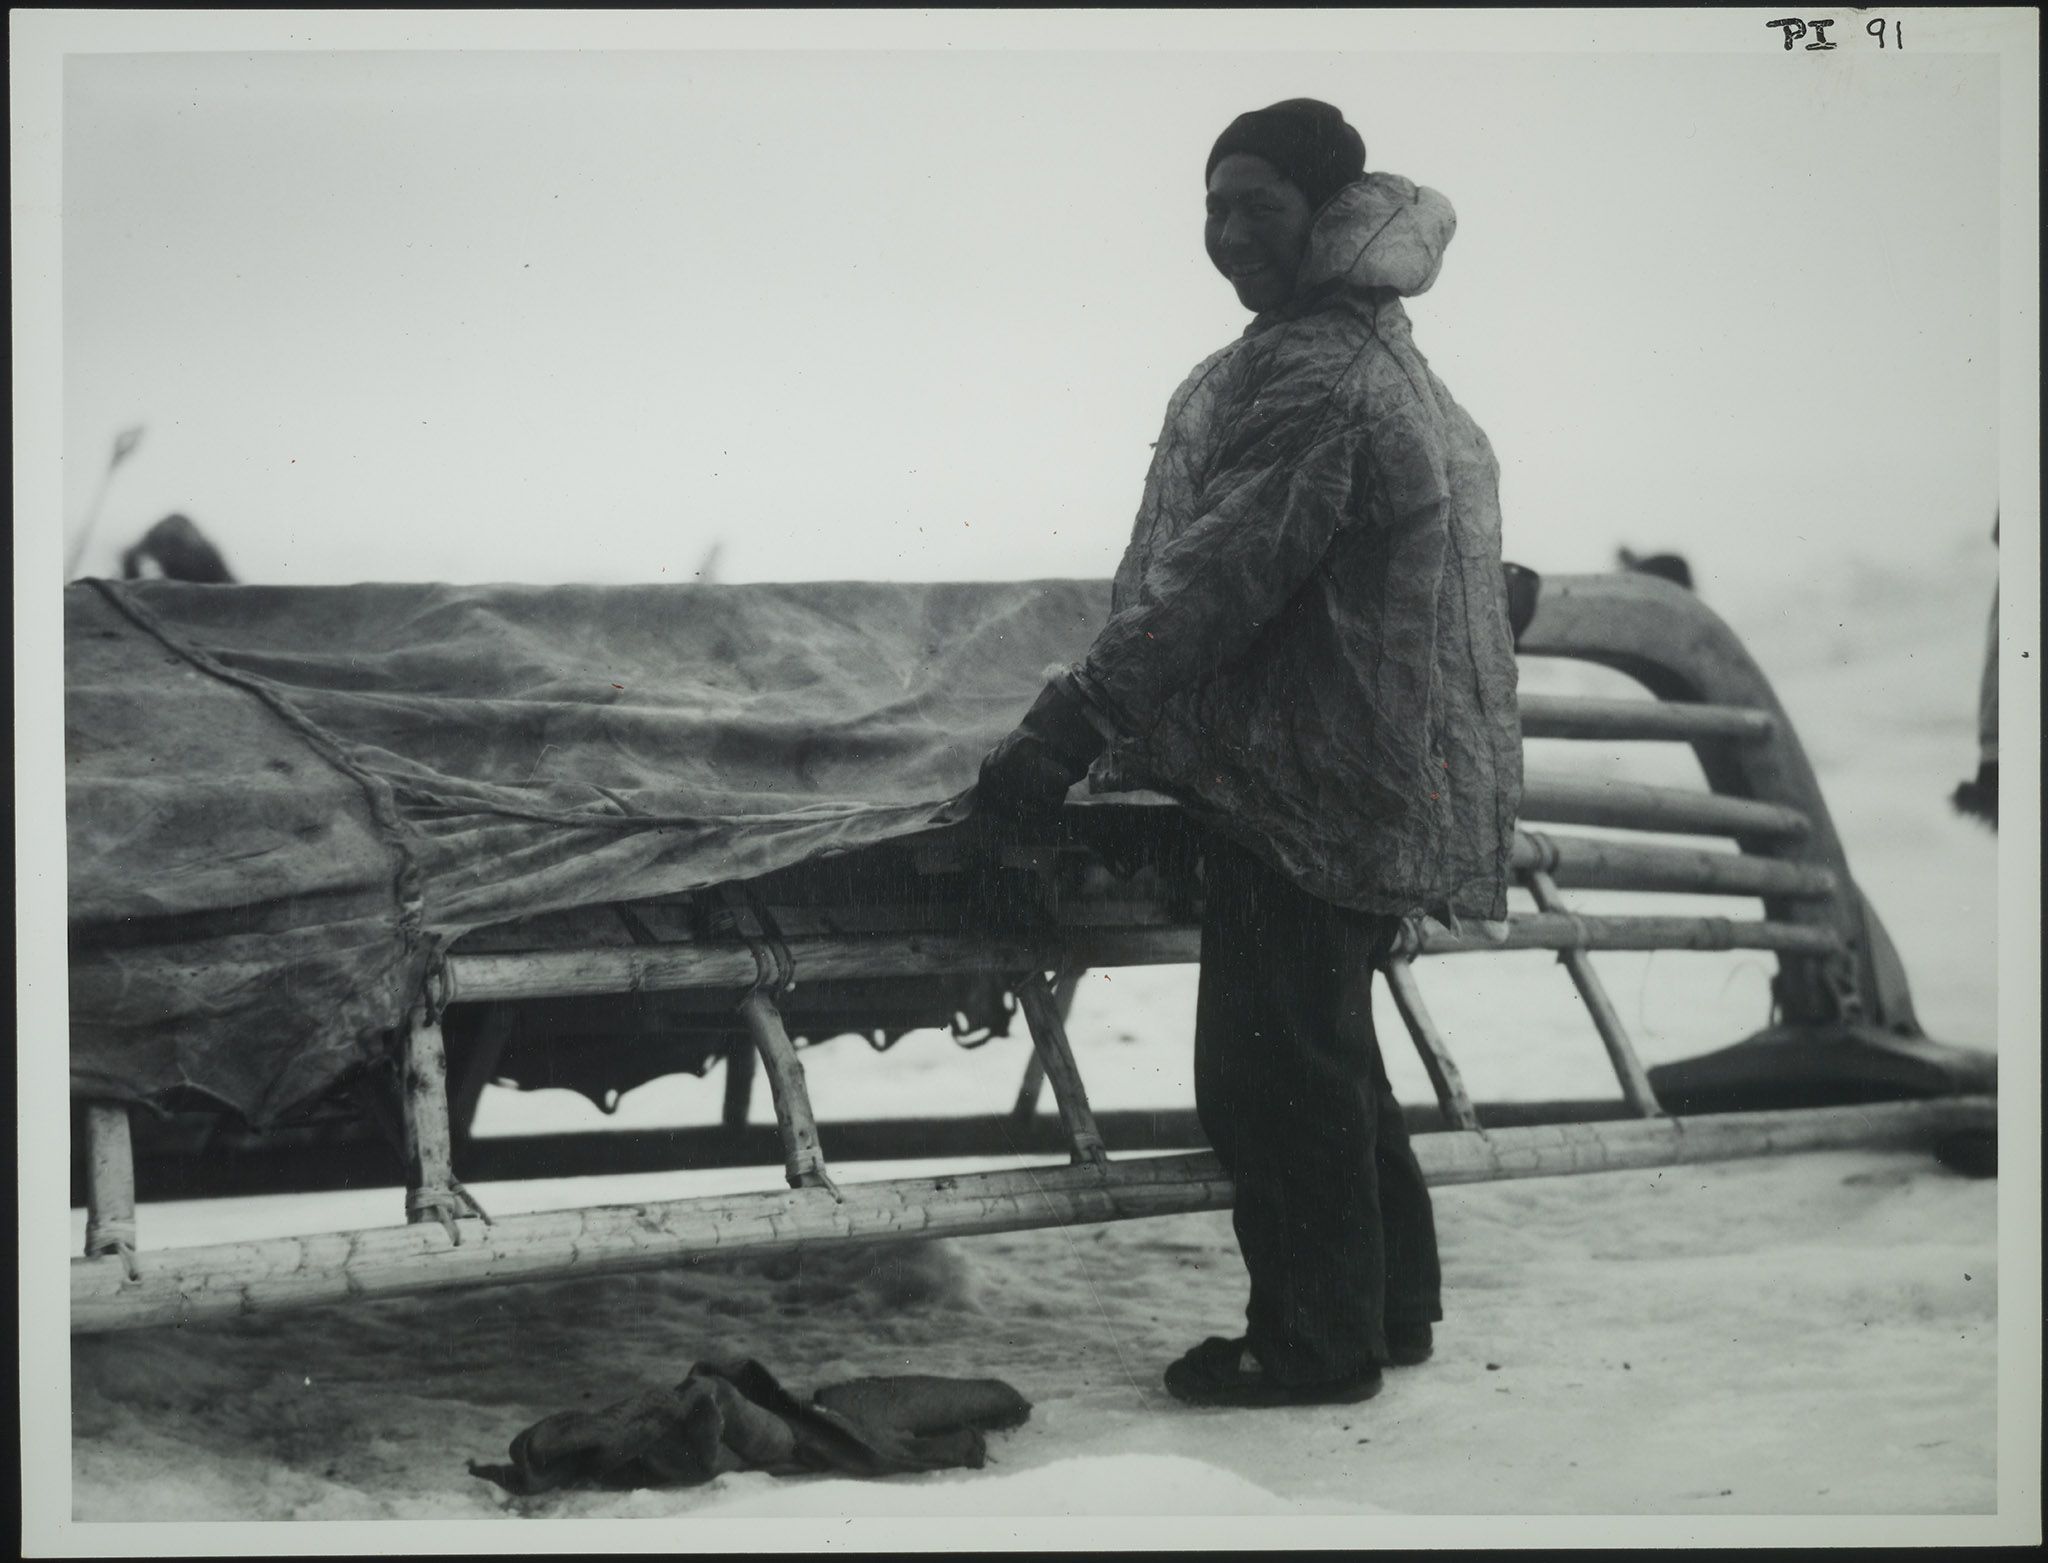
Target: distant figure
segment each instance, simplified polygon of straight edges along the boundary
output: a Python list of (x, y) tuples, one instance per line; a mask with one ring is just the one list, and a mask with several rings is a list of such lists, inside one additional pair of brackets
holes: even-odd
[(1695, 587), (1689, 565), (1683, 556), (1675, 553), (1660, 553), (1641, 557), (1625, 546), (1617, 549), (1617, 562), (1623, 570), (1660, 577), (1690, 591)]
[[(1975, 777), (1958, 785), (1951, 797), (1952, 804), (1960, 813), (1985, 823), (1996, 832), (1998, 823), (1998, 597), (1994, 587), (1979, 695), (1979, 717), (1980, 763)], [(1992, 537), (1995, 547), (1998, 542), (1998, 520), (1995, 516)]]
[(174, 513), (155, 523), (137, 543), (124, 552), (121, 563), (123, 579), (161, 578), (204, 584), (232, 584), (235, 579), (217, 550), (185, 515)]

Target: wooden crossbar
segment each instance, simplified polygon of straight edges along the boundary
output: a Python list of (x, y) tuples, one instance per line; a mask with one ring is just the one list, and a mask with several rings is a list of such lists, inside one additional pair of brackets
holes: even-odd
[[(450, 956), (441, 980), (446, 1003), (703, 988), (747, 988), (758, 972), (751, 950), (742, 942), (701, 942)], [(1696, 916), (1631, 917), (1530, 914), (1512, 918), (1504, 943), (1479, 934), (1426, 926), (1413, 954), (1453, 954), (1504, 949), (1757, 950), (1823, 955), (1840, 952), (1841, 940), (1832, 930), (1799, 924)], [(975, 936), (891, 934), (862, 937), (791, 938), (787, 945), (797, 974), (810, 981), (980, 973), (1005, 975), (1029, 968), (1040, 953), (1027, 941)], [(1196, 963), (1199, 958), (1200, 929), (1191, 925), (1117, 927), (1072, 925), (1061, 932), (1068, 964), (1080, 968)]]
[(85, 1251), (88, 1256), (115, 1255), (132, 1273), (137, 1239), (132, 1139), (128, 1108), (123, 1104), (96, 1102), (87, 1104), (85, 1119), (87, 1138), (87, 1219)]
[[(1642, 1116), (1656, 1116), (1662, 1110), (1621, 1019), (1591, 963), (1589, 952), (1579, 948), (1566, 948), (1559, 954), (1586, 1008), (1615, 1071), (1626, 1100)], [(1539, 869), (1526, 875), (1529, 888), (1539, 907), (1547, 914), (1567, 914), (1556, 885), (1547, 873)]]
[(1777, 723), (1769, 711), (1746, 707), (1692, 702), (1530, 695), (1517, 699), (1524, 738), (1681, 740), (1686, 741), (1713, 739), (1752, 742), (1766, 742), (1777, 734)]
[[(721, 1124), (645, 1129), (598, 1128), (474, 1137), (457, 1145), (457, 1166), (466, 1184), (774, 1165), (783, 1152), (774, 1124), (757, 1122), (737, 1128)], [(388, 1150), (378, 1139), (338, 1132), (333, 1139), (287, 1138), (285, 1134), (228, 1136), (203, 1151), (190, 1144), (156, 1151), (138, 1140), (135, 1157), (136, 1186), (165, 1201), (371, 1189), (403, 1191)], [(1056, 1114), (1039, 1114), (1021, 1128), (1005, 1110), (952, 1117), (824, 1118), (819, 1135), (835, 1169), (878, 1160), (1066, 1154), (1071, 1146)], [(1098, 1130), (1112, 1154), (1199, 1150), (1206, 1142), (1192, 1106), (1174, 1108), (1093, 1110)], [(1546, 1101), (1474, 1101), (1478, 1122), (1489, 1128), (1636, 1117), (1619, 1096)], [(1411, 1135), (1458, 1128), (1433, 1098), (1402, 1104)], [(73, 1204), (83, 1208), (89, 1200), (84, 1157), (73, 1169)]]
[(1410, 1034), (1444, 1115), (1462, 1130), (1479, 1131), (1481, 1122), (1442, 1034), (1424, 1002), (1409, 959), (1396, 956), (1387, 960), (1382, 969), (1398, 1010)]
[(792, 1188), (818, 1187), (836, 1194), (836, 1188), (827, 1171), (802, 1065), (778, 1010), (767, 993), (757, 988), (749, 992), (739, 1006), (740, 1016), (768, 1078), (785, 1159), (786, 1178)]
[(415, 1010), (408, 1020), (403, 1042), (400, 1098), (402, 1148), (408, 1184), (407, 1219), (413, 1223), (436, 1222), (458, 1243), (461, 1239), (460, 1218), (476, 1212), (454, 1174), (445, 1043), (439, 1019), (423, 1010)]
[[(1674, 843), (1520, 829), (1514, 837), (1511, 865), (1518, 873), (1541, 867), (1565, 887), (1792, 898), (1827, 898), (1837, 893), (1841, 878), (1825, 864)], [(930, 915), (928, 906), (902, 900), (833, 906), (827, 911), (797, 903), (772, 907), (789, 937), (884, 935), (919, 926)], [(1092, 924), (1159, 926), (1173, 920), (1153, 899), (1092, 896), (1075, 908)]]
[(1642, 843), (1544, 832), (1517, 831), (1510, 865), (1516, 873), (1545, 870), (1560, 888), (1818, 899), (1837, 894), (1839, 878), (1825, 865), (1684, 846)]
[[(1045, 1066), (1035, 1045), (1026, 1066), (1011, 1112), (1011, 1121), (1018, 1126), (1028, 1125), (1035, 1115), (1045, 1081)], [(1060, 973), (1053, 985), (1054, 1002), (1062, 1023), (1069, 1014), (1078, 989), (1080, 973), (1071, 970)]]
[(1811, 823), (1801, 811), (1779, 804), (1711, 792), (1612, 780), (1593, 780), (1536, 773), (1525, 776), (1520, 812), (1523, 820), (1690, 834), (1724, 835), (1742, 838), (1795, 839), (1807, 835)]
[[(843, 1185), (842, 1200), (816, 1188), (501, 1217), (491, 1226), (467, 1220), (460, 1246), (435, 1224), (145, 1252), (133, 1280), (116, 1256), (71, 1261), (72, 1333), (96, 1333), (511, 1281), (653, 1269), (696, 1258), (837, 1242), (939, 1237), (1227, 1208), (1232, 1188), (1212, 1154), (1119, 1159), (1107, 1167), (1059, 1166)], [(1837, 1108), (1430, 1134), (1413, 1142), (1425, 1175), (1435, 1185), (1670, 1165), (1833, 1148), (1921, 1144), (1946, 1133), (1995, 1125), (1993, 1097), (1958, 1098)]]
[(1538, 912), (1510, 918), (1504, 938), (1496, 940), (1474, 927), (1462, 932), (1425, 926), (1417, 953), (1442, 955), (1505, 950), (1711, 951), (1754, 950), (1820, 955), (1840, 953), (1842, 942), (1831, 929), (1769, 921), (1734, 920), (1700, 916), (1596, 916)]
[(1013, 989), (1028, 1025), (1036, 1056), (1046, 1080), (1050, 1083), (1075, 1162), (1102, 1165), (1108, 1161), (1103, 1139), (1094, 1121), (1082, 1079), (1072, 1053), (1054, 991), (1042, 972), (1032, 970), (1013, 981)]

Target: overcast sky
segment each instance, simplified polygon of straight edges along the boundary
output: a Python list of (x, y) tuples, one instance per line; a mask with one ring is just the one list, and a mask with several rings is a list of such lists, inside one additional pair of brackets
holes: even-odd
[(1419, 344), (1501, 453), (1508, 555), (1548, 571), (1604, 567), (1616, 543), (1684, 550), (1723, 589), (1860, 555), (1909, 560), (1985, 537), (1997, 499), (1998, 74), (1993, 57), (1845, 48), (1831, 55), (879, 53), (342, 53), (71, 56), (64, 69), (63, 215), (65, 524), (84, 521), (116, 430), (145, 424), (143, 443), (114, 480), (82, 569), (111, 574), (120, 548), (170, 509), (192, 515), (246, 580), (306, 583), (375, 579), (639, 581), (688, 578), (718, 541), (726, 579), (1108, 575), (1123, 545), (1168, 394), (1246, 319), (1200, 248), (1202, 162), (1231, 115), (1294, 94), (1329, 98), (1362, 129), (1370, 162), (1446, 193), (1460, 222), (1435, 290), (1411, 304)]

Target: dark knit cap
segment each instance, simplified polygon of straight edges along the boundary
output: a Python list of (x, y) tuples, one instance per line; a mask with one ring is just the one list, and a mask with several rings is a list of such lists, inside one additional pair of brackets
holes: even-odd
[(1340, 110), (1325, 102), (1304, 98), (1288, 100), (1236, 117), (1215, 143), (1205, 169), (1205, 182), (1225, 156), (1242, 153), (1261, 157), (1304, 192), (1313, 206), (1319, 207), (1341, 188), (1364, 175), (1365, 147), (1359, 132), (1345, 121)]

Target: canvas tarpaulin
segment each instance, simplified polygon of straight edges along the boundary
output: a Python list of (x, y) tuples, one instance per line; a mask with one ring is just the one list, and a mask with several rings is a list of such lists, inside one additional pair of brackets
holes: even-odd
[(1048, 664), (1080, 656), (1108, 615), (1108, 582), (562, 587), (387, 585), (290, 588), (87, 582), (65, 590), (71, 1042), (73, 1094), (159, 1104), (201, 1093), (261, 1125), (319, 1094), (378, 1049), (418, 996), (432, 959), (464, 931), (539, 912), (690, 890), (909, 835), (955, 820), (981, 757), (1031, 705)]

